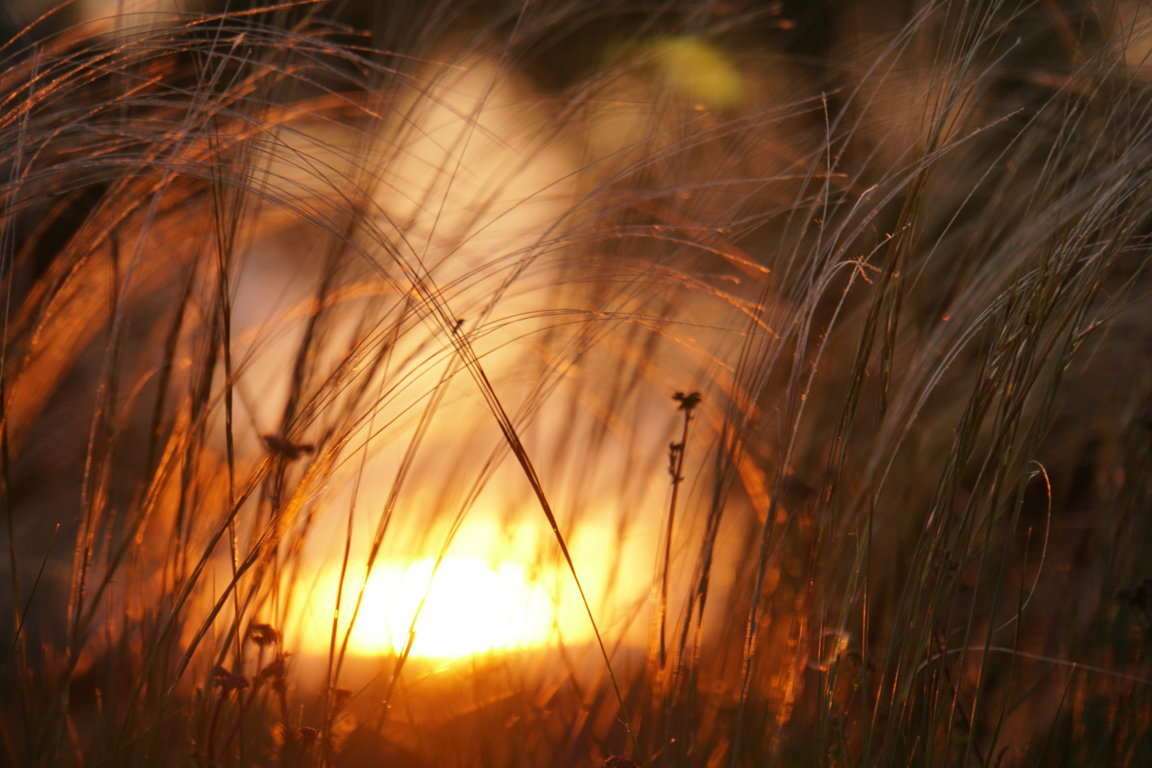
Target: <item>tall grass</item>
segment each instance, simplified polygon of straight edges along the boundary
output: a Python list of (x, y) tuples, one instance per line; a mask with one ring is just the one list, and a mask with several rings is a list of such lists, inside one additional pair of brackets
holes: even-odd
[[(89, 15), (70, 5), (21, 26), (0, 51), (0, 254), (4, 284), (0, 467), (3, 486), (2, 763), (14, 765), (418, 765), (886, 766), (1137, 765), (1152, 762), (1152, 571), (1152, 305), (1148, 300), (1152, 204), (1152, 18), (1135, 3), (997, 2), (711, 4), (571, 3), (292, 3)], [(418, 624), (372, 655), (355, 645), (355, 628), (383, 610), (369, 585), (391, 562), (431, 558), (444, 574), (457, 554), (523, 568), (553, 596), (523, 612), (557, 612), (543, 645), (434, 663), (422, 657)], [(485, 621), (474, 617), (440, 632), (467, 636)]]

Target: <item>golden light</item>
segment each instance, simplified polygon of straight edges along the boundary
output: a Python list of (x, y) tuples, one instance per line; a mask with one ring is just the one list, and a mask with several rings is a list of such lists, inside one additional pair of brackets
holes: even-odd
[[(406, 562), (387, 561), (375, 567), (363, 588), (361, 606), (348, 639), (348, 652), (360, 656), (400, 654), (413, 634), (410, 656), (434, 659), (445, 659), (546, 646), (560, 634), (568, 641), (583, 640), (588, 631), (579, 614), (558, 610), (555, 574), (534, 573), (519, 562), (494, 562), (479, 558), (451, 556), (437, 564), (433, 557)], [(311, 598), (301, 638), (305, 652), (327, 653), (339, 574), (335, 567), (322, 573)], [(363, 580), (348, 575), (343, 591), (341, 615), (350, 618)]]

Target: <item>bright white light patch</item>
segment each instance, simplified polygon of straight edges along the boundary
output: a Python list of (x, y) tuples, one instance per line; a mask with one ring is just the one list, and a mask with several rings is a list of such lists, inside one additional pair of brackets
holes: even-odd
[[(355, 655), (384, 655), (403, 652), (411, 629), (414, 633), (411, 656), (442, 659), (544, 646), (555, 639), (559, 620), (554, 600), (545, 580), (530, 577), (524, 566), (513, 562), (493, 563), (485, 559), (448, 557), (436, 568), (434, 558), (404, 563), (384, 563), (377, 567), (365, 587), (361, 608), (349, 640), (349, 652)], [(334, 607), (337, 581), (336, 573), (325, 573), (310, 602), (312, 617), (302, 639), (308, 651), (326, 653), (331, 616), (325, 616), (321, 606)], [(341, 613), (350, 617), (359, 589), (358, 581), (351, 577), (345, 586)], [(563, 636), (571, 638), (573, 632), (565, 631)]]

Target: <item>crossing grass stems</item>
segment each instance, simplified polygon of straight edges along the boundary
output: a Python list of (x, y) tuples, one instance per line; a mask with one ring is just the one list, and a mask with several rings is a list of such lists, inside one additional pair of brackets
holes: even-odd
[[(9, 765), (649, 765), (654, 766), (1133, 765), (1151, 762), (1152, 357), (1149, 261), (1152, 214), (1152, 18), (1135, 3), (995, 2), (666, 4), (570, 2), (323, 4), (119, 9), (103, 20), (75, 3), (18, 25), (0, 52), (0, 264), (4, 290), (0, 433), (4, 568), (1, 749)], [(413, 655), (415, 633), (362, 674), (348, 627), (365, 614), (368, 576), (398, 552), (424, 552), (441, 561), (485, 514), (504, 530), (530, 528), (537, 566), (555, 565), (589, 636), (432, 669)], [(300, 624), (321, 563), (334, 564), (340, 582), (319, 630)], [(326, 650), (310, 672), (300, 644), (318, 630)], [(598, 525), (615, 544), (579, 544)]]

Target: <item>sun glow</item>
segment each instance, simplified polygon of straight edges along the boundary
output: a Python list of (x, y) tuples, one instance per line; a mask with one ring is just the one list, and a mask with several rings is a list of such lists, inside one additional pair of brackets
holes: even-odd
[[(361, 656), (401, 654), (411, 638), (410, 656), (443, 659), (545, 646), (561, 635), (568, 640), (581, 639), (587, 631), (576, 616), (558, 610), (554, 574), (545, 574), (516, 562), (494, 562), (480, 558), (447, 557), (437, 566), (434, 557), (406, 562), (385, 562), (376, 567), (364, 587), (361, 606), (348, 640), (348, 652)], [(302, 639), (307, 650), (326, 654), (339, 576), (335, 570), (322, 574), (311, 601)], [(349, 576), (344, 587), (340, 614), (350, 617), (360, 590), (360, 581)]]

